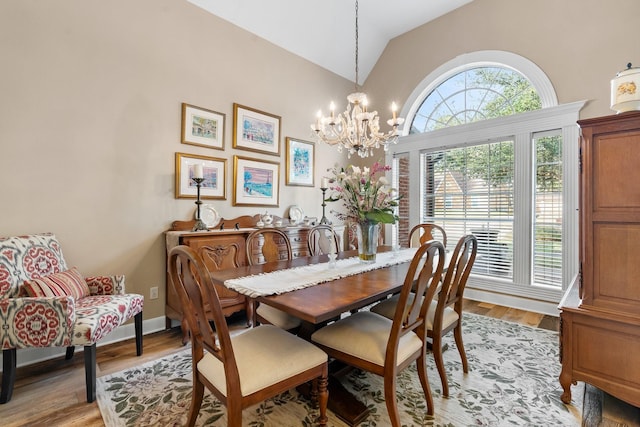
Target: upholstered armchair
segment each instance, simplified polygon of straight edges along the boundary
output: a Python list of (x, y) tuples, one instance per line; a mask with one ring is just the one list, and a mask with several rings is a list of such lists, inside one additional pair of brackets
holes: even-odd
[(84, 353), (87, 403), (95, 401), (96, 369), (96, 343), (132, 317), (135, 317), (136, 348), (138, 356), (142, 354), (142, 313), (144, 300), (142, 295), (125, 293), (123, 276), (82, 277), (76, 268), (68, 268), (63, 256), (59, 242), (53, 234), (47, 233), (4, 238), (0, 238), (0, 339), (3, 355), (2, 389), (0, 395), (0, 404), (10, 401), (16, 374), (17, 349), (40, 347), (66, 347), (66, 358), (71, 359), (76, 345), (84, 346)]

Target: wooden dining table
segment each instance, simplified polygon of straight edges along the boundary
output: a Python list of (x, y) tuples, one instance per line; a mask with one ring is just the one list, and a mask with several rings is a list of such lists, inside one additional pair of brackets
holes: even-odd
[[(410, 262), (405, 262), (341, 278), (277, 295), (261, 296), (254, 298), (257, 303), (269, 305), (301, 319), (303, 322), (298, 335), (306, 339), (310, 339), (311, 334), (320, 327), (346, 313), (365, 307), (401, 290)], [(312, 264), (329, 262), (326, 254), (312, 257), (297, 258), (293, 260), (273, 262), (263, 264), (216, 271), (210, 274), (214, 283), (225, 286), (225, 281), (239, 278)], [(357, 425), (368, 416), (368, 408), (347, 391), (334, 377), (330, 382), (329, 408), (339, 417), (349, 425)], [(338, 259), (342, 259), (357, 256), (357, 251), (346, 251), (338, 254)], [(379, 252), (390, 251), (390, 247), (380, 247)]]

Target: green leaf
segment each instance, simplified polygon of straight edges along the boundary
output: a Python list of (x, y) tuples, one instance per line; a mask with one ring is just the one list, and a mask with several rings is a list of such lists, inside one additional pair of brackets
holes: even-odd
[(381, 210), (374, 210), (365, 214), (366, 219), (374, 222), (392, 224), (396, 222), (396, 217), (391, 213), (386, 212)]

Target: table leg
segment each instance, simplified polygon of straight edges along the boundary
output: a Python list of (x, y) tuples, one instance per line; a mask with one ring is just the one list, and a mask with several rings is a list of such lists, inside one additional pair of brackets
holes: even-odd
[(340, 419), (350, 426), (354, 427), (358, 425), (367, 418), (370, 412), (366, 405), (360, 401), (344, 387), (339, 379), (353, 368), (338, 361), (334, 360), (330, 363), (329, 386), (329, 397), (328, 408)]
[[(329, 377), (328, 388), (329, 394), (328, 409), (332, 411), (336, 416), (351, 427), (355, 427), (365, 420), (371, 411), (343, 386), (340, 381), (340, 377), (347, 373), (351, 367), (333, 359), (329, 365)], [(307, 383), (297, 387), (298, 393), (310, 400), (312, 383)]]

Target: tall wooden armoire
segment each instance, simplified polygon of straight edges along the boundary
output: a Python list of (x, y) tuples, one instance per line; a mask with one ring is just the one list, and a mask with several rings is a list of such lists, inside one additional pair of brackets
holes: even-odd
[(571, 383), (583, 381), (635, 406), (640, 406), (640, 112), (633, 111), (609, 116), (577, 121), (581, 129), (580, 153), (580, 272), (560, 304), (561, 364), (560, 382), (563, 388), (562, 401), (568, 404), (571, 400)]

